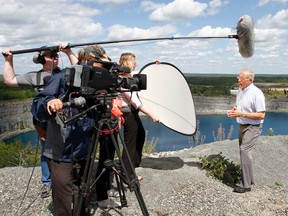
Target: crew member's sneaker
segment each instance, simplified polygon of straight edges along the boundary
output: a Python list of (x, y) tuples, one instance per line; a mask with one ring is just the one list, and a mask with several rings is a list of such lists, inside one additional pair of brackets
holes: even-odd
[(50, 194), (51, 186), (47, 184), (43, 184), (42, 188), (41, 189), (41, 196), (42, 198), (46, 198), (50, 196)]
[(118, 208), (122, 205), (118, 202), (116, 202), (111, 199), (106, 199), (108, 200), (98, 201), (97, 203), (99, 208), (105, 209), (106, 208)]
[(107, 191), (107, 193), (108, 197), (114, 197), (115, 198), (120, 197), (119, 192), (113, 188)]

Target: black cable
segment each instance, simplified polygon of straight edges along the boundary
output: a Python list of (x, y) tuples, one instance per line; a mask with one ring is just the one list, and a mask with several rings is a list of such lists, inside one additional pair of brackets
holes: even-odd
[[(17, 215), (26, 197), (27, 193), (28, 192), (32, 177), (34, 173), (37, 162), (38, 150), (40, 141), (40, 137), (38, 135), (38, 139), (36, 149), (35, 159), (34, 160), (35, 162), (31, 173), (29, 179), (26, 189), (26, 190), (19, 206), (17, 210), (15, 215)], [(34, 203), (37, 198), (36, 196), (35, 199), (32, 201), (30, 203), (27, 207), (20, 215), (24, 215), (22, 214), (25, 213), (29, 208), (32, 204), (33, 203)], [(39, 193), (38, 196), (40, 195)]]

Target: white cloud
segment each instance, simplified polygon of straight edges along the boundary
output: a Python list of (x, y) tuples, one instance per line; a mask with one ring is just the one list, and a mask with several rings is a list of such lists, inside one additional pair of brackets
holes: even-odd
[(227, 37), (227, 36), (232, 34), (231, 29), (229, 28), (225, 28), (219, 27), (213, 28), (210, 26), (206, 26), (194, 31), (189, 34), (189, 36), (206, 37)]
[(283, 29), (279, 29), (273, 28), (275, 29), (270, 28), (272, 29), (256, 29), (254, 30), (255, 34), (255, 41), (258, 42), (262, 42), (273, 41), (273, 43), (277, 43), (277, 41), (283, 41), (284, 38), (286, 41), (287, 31)]
[[(255, 33), (255, 47), (256, 57), (260, 59), (270, 60), (275, 63), (281, 61), (285, 48), (287, 51), (287, 43), (288, 29), (287, 31), (288, 10), (283, 9), (274, 15), (268, 14), (257, 21), (256, 27), (254, 31)], [(284, 62), (281, 64), (285, 64)], [(271, 63), (266, 63), (269, 64)]]
[(151, 1), (143, 1), (142, 5), (145, 11), (155, 10), (150, 14), (149, 18), (154, 21), (161, 22), (172, 22), (179, 21), (206, 15), (214, 15), (219, 13), (222, 6), (226, 5), (230, 2), (227, 0), (213, 0), (208, 3), (201, 3), (197, 1), (191, 0), (175, 0), (166, 5), (162, 4), (157, 4)]
[(102, 4), (106, 4), (108, 5), (113, 4), (117, 5), (127, 3), (133, 1), (131, 0), (81, 0), (84, 2), (90, 2)]
[[(271, 62), (275, 63), (282, 60), (285, 47), (287, 50), (287, 42), (285, 37), (285, 33), (283, 30), (275, 29), (265, 29), (261, 30), (257, 29), (255, 31), (256, 36), (255, 47), (255, 51), (254, 56), (258, 59), (265, 59), (270, 61), (265, 63), (266, 65), (270, 64), (272, 64), (268, 62)], [(263, 68), (266, 70), (269, 68)], [(282, 64), (285, 65), (284, 61)], [(284, 68), (281, 69), (284, 70)]]
[(271, 1), (269, 0), (259, 0), (258, 5), (259, 6), (263, 6), (269, 3)]
[(166, 5), (158, 8), (150, 14), (149, 18), (154, 21), (158, 21), (159, 22), (163, 21), (168, 22), (168, 21), (172, 22), (196, 17), (202, 15), (203, 15), (204, 11), (208, 6), (208, 4), (204, 3), (195, 2), (194, 0), (174, 0), (173, 2), (169, 3)]
[(269, 28), (278, 28), (287, 27), (288, 25), (288, 10), (284, 10), (284, 9), (276, 13), (276, 15), (274, 16), (270, 14), (267, 15), (263, 17), (259, 20), (258, 20), (256, 25), (257, 25), (258, 28), (266, 29)]
[(288, 3), (288, 0), (259, 0), (258, 5), (258, 6), (262, 7), (260, 6), (264, 6), (271, 2), (272, 3), (273, 2), (274, 3), (278, 3), (283, 4)]
[(277, 3), (283, 4), (288, 3), (288, 0), (259, 0), (258, 5), (259, 6), (261, 7), (262, 6), (266, 5), (271, 2), (272, 4), (272, 2)]
[(271, 52), (268, 54), (259, 54), (258, 53), (257, 58), (261, 59), (265, 59), (270, 60), (273, 58), (274, 59), (279, 57), (280, 56), (276, 53)]
[(166, 5), (164, 3), (158, 4), (160, 3), (156, 3), (152, 1), (141, 1), (141, 5), (140, 6), (142, 10), (147, 12), (148, 11), (152, 11), (164, 6)]
[(14, 47), (18, 45), (24, 46), (28, 46), (32, 44), (39, 43), (51, 44), (57, 41), (76, 40), (86, 40), (101, 34), (104, 32), (101, 24), (94, 21), (93, 18), (101, 13), (100, 10), (86, 7), (68, 0), (57, 1), (57, 4), (45, 4), (36, 0), (26, 0), (24, 4), (18, 1), (9, 0), (0, 2), (1, 3), (0, 14), (0, 27), (1, 31), (0, 36), (0, 47)]
[(209, 8), (207, 9), (207, 13), (205, 14), (210, 15), (214, 15), (219, 13), (222, 6), (223, 6), (229, 3), (228, 1), (224, 0), (225, 1), (219, 0), (213, 0), (209, 2)]
[[(185, 72), (201, 72), (205, 73), (214, 72), (224, 73), (228, 71), (238, 72), (238, 68), (246, 66), (263, 70), (263, 73), (274, 73), (275, 67), (287, 68), (287, 60), (288, 50), (287, 43), (288, 29), (286, 4), (288, 0), (255, 1), (251, 7), (247, 6), (247, 11), (257, 18), (255, 27), (255, 52), (251, 59), (242, 58), (238, 50), (237, 39), (217, 39), (216, 37), (225, 37), (236, 34), (236, 30), (231, 29), (229, 25), (235, 26), (235, 19), (231, 17), (232, 13), (239, 13), (236, 9), (239, 5), (238, 1), (218, 0), (208, 0), (204, 1), (194, 0), (141, 0), (59, 0), (54, 4), (45, 4), (41, 1), (35, 0), (0, 0), (0, 49), (5, 47), (16, 50), (39, 47), (45, 45), (55, 45), (62, 41), (67, 41), (78, 44), (82, 43), (99, 42), (147, 38), (188, 37), (215, 37), (214, 39), (204, 39), (150, 41), (131, 43), (120, 43), (102, 44), (111, 58), (117, 61), (121, 53), (125, 51), (134, 51), (141, 66), (158, 58), (162, 61), (170, 62), (174, 64)], [(27, 72), (33, 67), (38, 69), (39, 65), (31, 64), (31, 52), (14, 58), (14, 66), (18, 68), (17, 73)], [(165, 21), (167, 25), (155, 25), (155, 22)], [(255, 9), (257, 3), (264, 5)], [(230, 13), (222, 13), (223, 8)], [(0, 67), (4, 59), (0, 58)], [(62, 55), (65, 61), (67, 56)], [(273, 58), (271, 63), (268, 58)], [(75, 47), (75, 51), (79, 49)]]
[(114, 25), (109, 28), (109, 32), (108, 37), (110, 39), (116, 39), (120, 40), (127, 39), (151, 38), (165, 36), (173, 34), (177, 31), (176, 27), (172, 25), (156, 26), (153, 27), (148, 29), (144, 29), (136, 27), (133, 28), (121, 25)]

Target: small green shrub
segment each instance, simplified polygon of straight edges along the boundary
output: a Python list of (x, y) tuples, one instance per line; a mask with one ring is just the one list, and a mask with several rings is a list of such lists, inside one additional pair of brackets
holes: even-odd
[(156, 145), (158, 141), (158, 138), (154, 138), (154, 137), (150, 140), (149, 141), (147, 137), (148, 135), (148, 131), (146, 131), (146, 135), (145, 142), (143, 148), (143, 153), (152, 154), (150, 153), (155, 153), (156, 151)]
[(275, 185), (280, 187), (283, 186), (283, 183), (279, 182), (275, 182)]
[(201, 168), (206, 170), (208, 175), (212, 176), (217, 179), (228, 185), (234, 185), (234, 183), (239, 181), (241, 177), (241, 166), (235, 164), (227, 159), (221, 153), (217, 155), (212, 155), (208, 156), (200, 157), (200, 164)]
[(273, 129), (271, 128), (270, 127), (267, 133), (267, 136), (274, 136), (275, 135)]
[[(0, 143), (0, 168), (18, 166), (30, 166), (39, 165), (40, 163), (40, 158), (41, 150), (39, 149), (38, 151), (30, 145), (25, 145), (27, 146), (21, 145), (23, 144), (18, 141), (14, 143), (8, 144), (4, 143)], [(143, 153), (147, 153), (148, 154), (156, 152), (156, 148), (155, 147), (157, 143), (158, 139), (153, 137), (151, 140), (148, 140), (147, 135), (148, 135), (148, 131), (146, 131), (146, 138), (143, 149)], [(99, 142), (96, 154), (95, 159), (99, 159), (99, 150), (100, 144)], [(120, 146), (120, 152), (122, 155), (123, 147), (123, 146)], [(115, 154), (115, 158), (118, 158), (117, 154)]]
[(37, 165), (41, 164), (40, 163), (40, 150), (38, 151), (30, 145), (23, 146), (18, 140), (17, 142), (10, 144), (0, 143), (0, 168), (6, 167), (21, 166), (31, 166), (35, 165), (35, 160)]

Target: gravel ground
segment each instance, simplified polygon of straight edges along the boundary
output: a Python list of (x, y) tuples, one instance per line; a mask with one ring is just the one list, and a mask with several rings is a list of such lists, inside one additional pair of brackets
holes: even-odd
[[(239, 153), (237, 140), (217, 142), (179, 151), (171, 152), (166, 152), (145, 156), (140, 168), (136, 169), (137, 174), (145, 177), (141, 182), (140, 193), (128, 191), (126, 194), (128, 203), (128, 208), (103, 211), (97, 208), (94, 215), (143, 215), (140, 207), (143, 203), (150, 215), (155, 216), (203, 215), (248, 216), (279, 216), (288, 215), (288, 180), (287, 175), (288, 165), (287, 161), (288, 149), (288, 136), (273, 136), (275, 137), (261, 136), (253, 153), (255, 182), (251, 192), (240, 194), (234, 193), (232, 188), (211, 177), (206, 176), (205, 171), (199, 168), (199, 160), (196, 156), (207, 156), (221, 153), (227, 158), (235, 163), (239, 164)], [(40, 167), (36, 167), (33, 173), (33, 168), (13, 167), (0, 169), (0, 215), (35, 215), (48, 216), (52, 215), (53, 207), (50, 197), (43, 200), (40, 196)], [(140, 196), (143, 196), (144, 202), (137, 201)], [(24, 198), (25, 191), (27, 192)]]

